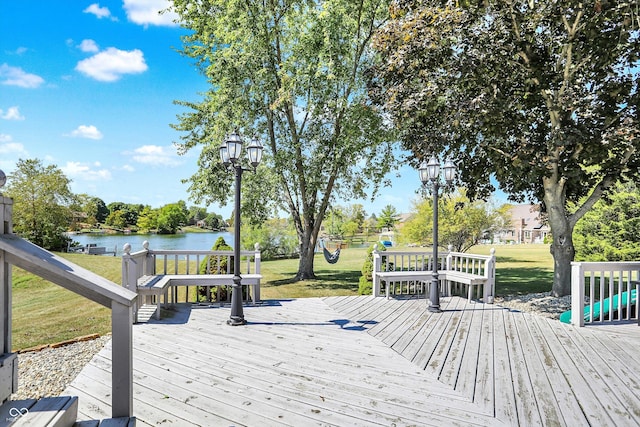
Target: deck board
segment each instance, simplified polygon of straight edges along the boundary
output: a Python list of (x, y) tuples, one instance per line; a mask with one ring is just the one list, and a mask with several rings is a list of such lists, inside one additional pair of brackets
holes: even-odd
[[(535, 319), (539, 323), (552, 329), (553, 333), (547, 335), (553, 346), (554, 354), (562, 359), (558, 361), (562, 366), (562, 372), (566, 378), (571, 379), (571, 388), (578, 391), (582, 397), (580, 403), (589, 420), (598, 420), (599, 425), (608, 425), (624, 423), (626, 425), (637, 424), (630, 413), (640, 414), (640, 409), (637, 384), (627, 382), (627, 376), (620, 369), (619, 361), (613, 360), (606, 360), (611, 353), (599, 351), (589, 344), (589, 340), (585, 340), (582, 335), (566, 333), (570, 327), (560, 324), (555, 324), (543, 319)], [(597, 411), (601, 405), (611, 408), (610, 412)]]
[(495, 416), (511, 425), (519, 425), (518, 414), (514, 386), (514, 373), (512, 366), (514, 354), (509, 349), (505, 316), (507, 310), (495, 307), (484, 312), (490, 314), (482, 331), (490, 338), (483, 340), (483, 345), (478, 356), (482, 358), (479, 362), (474, 401), (487, 406), (493, 405)]
[[(424, 299), (355, 297), (333, 297), (267, 302), (260, 306), (245, 306), (246, 327), (227, 327), (229, 308), (180, 305), (164, 319), (134, 326), (134, 413), (140, 426), (154, 425), (365, 426), (384, 425), (409, 426), (482, 425), (486, 426), (591, 425), (639, 426), (640, 414), (640, 374), (628, 366), (638, 366), (640, 335), (632, 326), (577, 328), (554, 321), (456, 297), (442, 298), (443, 313), (429, 313)], [(111, 357), (109, 345), (89, 363), (64, 394), (78, 395), (80, 420), (110, 417)], [(602, 351), (609, 344), (614, 351)]]

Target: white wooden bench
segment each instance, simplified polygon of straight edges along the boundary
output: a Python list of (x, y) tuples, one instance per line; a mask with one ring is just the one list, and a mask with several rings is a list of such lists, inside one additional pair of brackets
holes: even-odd
[[(165, 305), (168, 301), (168, 291), (170, 287), (185, 286), (200, 286), (209, 287), (232, 286), (234, 274), (163, 274), (161, 275), (145, 275), (139, 278), (137, 286), (138, 294), (142, 296), (154, 296), (156, 305), (156, 318), (160, 320), (161, 304), (161, 295), (164, 299)], [(260, 274), (243, 274), (241, 277), (241, 286), (252, 286), (253, 290), (250, 294), (254, 305), (257, 301), (256, 296), (260, 294), (258, 290), (262, 276)]]
[[(411, 293), (411, 285), (415, 286), (413, 291), (419, 293), (422, 289), (430, 286), (433, 279), (433, 261), (431, 252), (403, 251), (373, 251), (374, 264), (373, 273), (373, 297), (380, 297), (382, 282), (385, 282), (385, 297), (390, 298), (391, 285), (395, 293), (398, 282), (400, 285), (400, 294), (406, 289), (407, 293)], [(438, 256), (438, 277), (443, 295), (451, 295), (454, 289), (458, 290), (466, 286), (468, 300), (473, 299), (474, 291), (479, 295), (479, 289), (482, 288), (482, 301), (493, 303), (495, 284), (495, 249), (491, 249), (491, 253), (489, 256), (448, 251)]]
[[(122, 257), (122, 280), (123, 286), (135, 292), (140, 296), (136, 310), (136, 317), (141, 304), (150, 303), (156, 305), (156, 317), (159, 318), (162, 298), (166, 305), (170, 299), (174, 302), (178, 302), (178, 286), (186, 287), (185, 301), (189, 301), (189, 287), (207, 287), (207, 296), (211, 287), (233, 286), (232, 263), (234, 251), (156, 250), (150, 250), (146, 241), (143, 244), (143, 251), (132, 253), (130, 244), (124, 244), (124, 253)], [(254, 251), (241, 251), (241, 269), (240, 273), (242, 286), (250, 286), (250, 292), (251, 299), (254, 304), (260, 301), (260, 282), (262, 278), (260, 271), (260, 251), (257, 244)], [(201, 262), (207, 262), (206, 271), (216, 271), (211, 274), (199, 274)]]

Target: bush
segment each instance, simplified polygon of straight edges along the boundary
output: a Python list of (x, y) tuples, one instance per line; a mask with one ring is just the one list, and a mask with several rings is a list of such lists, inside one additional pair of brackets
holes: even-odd
[(386, 247), (382, 244), (380, 242), (376, 242), (367, 250), (367, 254), (361, 271), (362, 275), (359, 280), (359, 287), (358, 291), (359, 295), (371, 295), (373, 287), (372, 277), (373, 267), (373, 252), (376, 248), (379, 251), (386, 251)]
[(373, 285), (372, 280), (366, 280), (368, 279), (364, 276), (360, 276), (359, 281), (358, 294), (361, 295), (371, 295), (373, 291)]
[(293, 258), (298, 256), (299, 246), (297, 235), (294, 228), (289, 221), (280, 219), (272, 219), (261, 225), (255, 225), (243, 230), (242, 244), (246, 248), (253, 249), (255, 243), (260, 243), (261, 259), (264, 261), (282, 258)]
[[(207, 256), (200, 262), (199, 271), (200, 274), (228, 274), (227, 272), (233, 272), (234, 256), (224, 256), (220, 257), (216, 256), (211, 257)], [(207, 301), (207, 287), (198, 287), (198, 296), (199, 301), (211, 302), (211, 300), (220, 301), (228, 301), (231, 291), (228, 286), (217, 286), (212, 288), (210, 294), (210, 299)], [(223, 237), (218, 237), (211, 250), (214, 251), (231, 251), (234, 249), (226, 243)], [(243, 286), (243, 299), (248, 299), (248, 289)]]

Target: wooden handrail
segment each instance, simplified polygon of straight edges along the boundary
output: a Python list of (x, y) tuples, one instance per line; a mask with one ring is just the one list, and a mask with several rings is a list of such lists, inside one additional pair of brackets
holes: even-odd
[(111, 309), (113, 301), (126, 306), (133, 306), (137, 295), (102, 277), (69, 261), (12, 234), (0, 234), (0, 250), (6, 251), (7, 262), (39, 276), (47, 280)]
[[(132, 328), (134, 307), (137, 299), (137, 294), (17, 236), (12, 231), (12, 199), (0, 196), (0, 273), (0, 284), (2, 288), (0, 306), (1, 330), (6, 331), (2, 340), (4, 356), (10, 353), (11, 309), (11, 266), (14, 265), (111, 309), (112, 317), (112, 418), (133, 416), (133, 335)], [(13, 382), (17, 383), (17, 370), (11, 374)], [(3, 387), (0, 394), (5, 392)]]

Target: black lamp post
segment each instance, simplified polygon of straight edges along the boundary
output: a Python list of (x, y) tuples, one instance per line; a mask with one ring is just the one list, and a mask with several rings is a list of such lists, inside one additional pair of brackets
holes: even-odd
[(241, 182), (243, 170), (255, 170), (261, 161), (263, 148), (260, 142), (257, 138), (253, 138), (247, 149), (249, 159), (252, 169), (244, 169), (240, 160), (243, 142), (241, 136), (234, 132), (230, 135), (226, 139), (219, 148), (221, 161), (226, 168), (235, 172), (235, 200), (234, 223), (234, 274), (233, 278), (230, 319), (226, 323), (232, 326), (237, 326), (246, 324), (243, 312), (241, 276), (240, 275), (240, 225), (241, 221), (240, 216)]
[[(429, 296), (430, 304), (427, 310), (434, 313), (441, 313), (438, 268), (438, 197), (440, 182), (440, 163), (436, 156), (432, 156), (428, 163), (423, 161), (419, 168), (421, 182), (426, 185), (431, 181), (433, 194), (433, 240), (432, 263), (432, 281)], [(443, 166), (444, 176), (447, 185), (451, 184), (455, 177), (456, 168), (454, 164), (448, 159)]]

